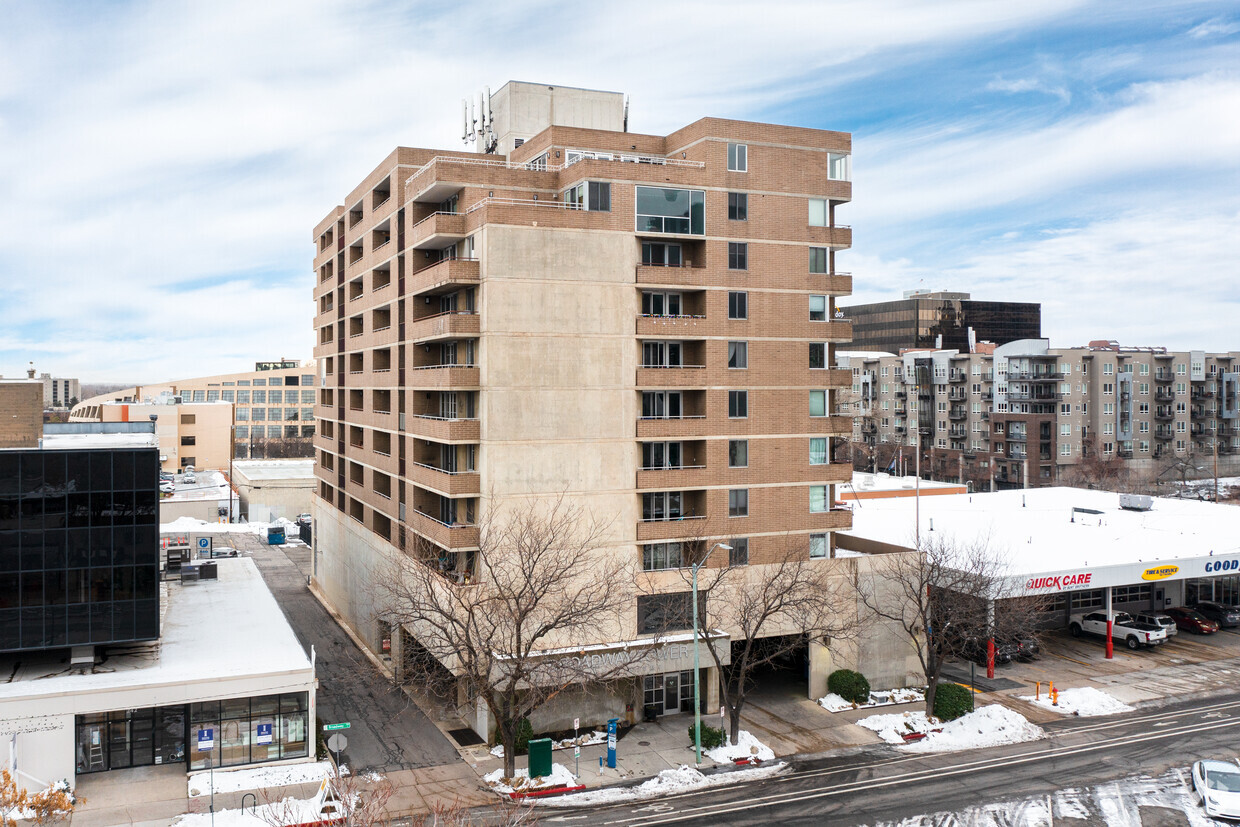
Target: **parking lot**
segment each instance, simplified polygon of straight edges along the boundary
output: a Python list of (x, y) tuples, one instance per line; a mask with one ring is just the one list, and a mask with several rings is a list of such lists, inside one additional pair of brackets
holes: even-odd
[[(1187, 693), (1234, 689), (1240, 681), (1240, 630), (1223, 630), (1211, 635), (1195, 635), (1182, 631), (1160, 646), (1131, 651), (1116, 641), (1112, 660), (1105, 658), (1105, 638), (1092, 636), (1073, 638), (1066, 629), (1046, 633), (1041, 642), (1041, 654), (1034, 661), (997, 664), (995, 669), (996, 683), (992, 686), (979, 679), (979, 688), (1022, 694), (1033, 694), (1039, 681), (1044, 692), (1051, 681), (1063, 688), (1096, 684), (1121, 700), (1133, 702), (1165, 697), (1182, 697)], [(970, 673), (970, 664), (954, 664), (952, 679), (959, 680)], [(984, 679), (985, 667), (975, 666), (975, 674)]]

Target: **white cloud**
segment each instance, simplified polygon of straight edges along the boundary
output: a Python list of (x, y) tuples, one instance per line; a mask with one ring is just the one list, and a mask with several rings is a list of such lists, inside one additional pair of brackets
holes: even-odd
[(1200, 39), (1230, 35), (1240, 31), (1240, 22), (1230, 20), (1220, 17), (1215, 17), (1191, 28), (1187, 33), (1192, 38)]
[(1057, 86), (1048, 85), (1043, 80), (1036, 78), (1024, 78), (1013, 80), (1006, 80), (1002, 78), (998, 78), (989, 82), (986, 87), (987, 90), (1017, 94), (1029, 92), (1038, 92), (1056, 97), (1066, 103), (1071, 102), (1071, 93), (1067, 88), (1061, 85)]

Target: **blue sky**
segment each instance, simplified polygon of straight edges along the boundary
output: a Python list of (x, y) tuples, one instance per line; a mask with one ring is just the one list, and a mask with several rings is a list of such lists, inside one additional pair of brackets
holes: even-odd
[(855, 302), (888, 299), (914, 286), (970, 291), (978, 298), (1041, 301), (1045, 334), (1062, 347), (1102, 338), (1182, 349), (1240, 349), (1240, 10), (1235, 3), (942, 0), (935, 2), (677, 2), (641, 7), (577, 3), (352, 3), (294, 2), (0, 3), (0, 333), (0, 375), (18, 375), (32, 359), (39, 370), (94, 381), (147, 382), (242, 369), (257, 360), (310, 357), (312, 226), (397, 144), (458, 148), (459, 98), (513, 79), (625, 91), (630, 97), (632, 130), (662, 134), (706, 115), (848, 130), (854, 134), (854, 201), (839, 213), (854, 229), (854, 248), (839, 257), (839, 269), (854, 272)]

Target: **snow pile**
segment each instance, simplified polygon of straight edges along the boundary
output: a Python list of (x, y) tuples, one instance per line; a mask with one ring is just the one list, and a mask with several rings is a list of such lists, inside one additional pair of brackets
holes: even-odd
[(1101, 716), (1133, 711), (1134, 707), (1124, 703), (1105, 692), (1093, 687), (1080, 687), (1060, 691), (1058, 695), (1058, 706), (1052, 705), (1050, 696), (1045, 694), (1038, 698), (1034, 696), (1022, 696), (1022, 700), (1064, 715), (1075, 715), (1084, 717)]
[(530, 779), (526, 768), (517, 769), (514, 777), (510, 778), (504, 777), (502, 767), (486, 775), (482, 778), (495, 792), (505, 795), (514, 792), (527, 792), (542, 789), (577, 785), (576, 777), (562, 765), (553, 762), (551, 775)]
[[(595, 730), (591, 732), (553, 742), (552, 750), (560, 750), (578, 746), (590, 746), (605, 743), (607, 738), (606, 732), (601, 730)], [(497, 758), (504, 758), (504, 745), (500, 744), (491, 748), (490, 753)]]
[[(330, 775), (331, 771), (329, 761), (227, 771), (213, 771), (215, 794), (254, 790), (307, 783), (317, 784)], [(191, 798), (211, 795), (211, 772), (196, 772), (188, 778), (188, 794)]]
[(837, 712), (854, 709), (867, 708), (908, 703), (925, 702), (925, 688), (898, 688), (896, 689), (871, 692), (867, 703), (860, 704), (847, 700), (835, 693), (831, 693), (818, 700), (819, 705), (831, 712)]
[(321, 814), (319, 800), (315, 799), (299, 799), (287, 798), (274, 803), (257, 805), (253, 812), (249, 809), (219, 809), (213, 815), (208, 812), (181, 815), (172, 821), (173, 827), (269, 827), (274, 824), (308, 824), (317, 823), (326, 816)]
[(728, 785), (768, 778), (781, 772), (788, 766), (782, 762), (772, 766), (705, 775), (695, 769), (683, 765), (677, 769), (663, 770), (659, 775), (633, 787), (614, 787), (577, 793), (538, 801), (539, 805), (557, 807), (573, 807), (637, 801), (712, 787)]
[[(870, 716), (857, 722), (861, 726), (874, 731), (887, 743), (904, 745), (905, 749), (912, 752), (931, 752), (954, 751), (1030, 741), (1043, 737), (1043, 731), (1016, 712), (996, 704), (982, 707), (944, 725), (929, 717), (922, 711)], [(921, 732), (925, 738), (907, 744), (902, 735)]]
[(247, 533), (266, 538), (269, 526), (284, 527), (287, 537), (295, 537), (299, 529), (295, 522), (282, 517), (270, 522), (254, 522), (228, 523), (208, 522), (185, 515), (170, 523), (161, 523), (160, 532), (164, 534), (208, 534)]
[(772, 750), (754, 737), (748, 731), (739, 730), (736, 735), (734, 745), (725, 745), (706, 751), (705, 754), (717, 763), (732, 763), (739, 759), (745, 759), (756, 758), (762, 761), (773, 760), (775, 756)]

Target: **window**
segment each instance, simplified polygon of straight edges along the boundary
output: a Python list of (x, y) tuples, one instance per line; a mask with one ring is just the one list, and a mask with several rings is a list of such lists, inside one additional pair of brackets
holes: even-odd
[(729, 517), (744, 517), (748, 516), (748, 489), (731, 489), (729, 492)]
[(823, 227), (829, 226), (829, 214), (830, 214), (828, 201), (824, 199), (809, 199), (808, 204), (808, 222), (810, 226)]
[(731, 369), (743, 369), (747, 368), (747, 342), (728, 342), (728, 367)]
[(728, 171), (747, 172), (747, 145), (736, 143), (728, 143)]
[(829, 511), (829, 504), (827, 494), (829, 486), (823, 485), (818, 486), (810, 486), (809, 491), (811, 513), (822, 513)]
[(646, 316), (671, 317), (678, 317), (682, 315), (682, 297), (680, 293), (642, 292), (642, 314)]
[(828, 248), (809, 247), (809, 272), (813, 274), (827, 274), (829, 270)]
[(828, 153), (828, 179), (838, 181), (847, 181), (851, 180), (851, 155), (844, 153)]
[(645, 544), (643, 550), (642, 564), (645, 571), (653, 571), (679, 568), (683, 566), (683, 548), (681, 543), (677, 542)]
[(810, 295), (809, 298), (809, 317), (811, 321), (827, 321), (827, 296)]
[(829, 554), (828, 534), (811, 534), (810, 537), (809, 555), (811, 559), (816, 559), (827, 558)]
[(826, 343), (809, 343), (809, 367), (812, 369), (826, 369), (827, 365), (827, 347)]
[[(692, 593), (687, 591), (654, 595), (639, 595), (637, 599), (637, 625), (639, 634), (648, 634), (689, 629), (693, 626), (692, 607)], [(704, 621), (707, 594), (700, 591), (698, 603), (699, 621)]]
[(642, 494), (643, 502), (643, 522), (665, 521), (682, 519), (685, 515), (682, 491), (666, 491), (664, 492), (650, 492)]
[(729, 553), (729, 566), (739, 566), (748, 565), (749, 559), (749, 555), (748, 538), (732, 538), (728, 544), (732, 547)]
[(704, 235), (704, 191), (637, 186), (636, 191), (636, 232), (670, 233)]
[(183, 446), (191, 446), (196, 445), (196, 436), (190, 435), (180, 436), (180, 444)]
[(196, 414), (182, 414), (180, 417), (180, 424), (185, 425), (196, 424)]
[(610, 211), (610, 183), (604, 182), (581, 182), (565, 192), (563, 199), (565, 203), (578, 209), (593, 211)]
[(809, 390), (809, 411), (811, 417), (826, 417), (828, 412), (827, 409), (828, 392), (825, 390)]
[(667, 244), (655, 242), (644, 242), (642, 246), (643, 257), (642, 261), (643, 265), (652, 266), (670, 266), (677, 267), (682, 266), (682, 247), (678, 244)]
[(729, 468), (743, 468), (748, 467), (748, 440), (729, 440)]
[(728, 392), (729, 418), (747, 418), (747, 391), (741, 390), (733, 390)]
[(740, 221), (747, 221), (747, 193), (738, 193), (730, 192), (728, 195), (728, 216), (729, 220)]
[(747, 292), (729, 292), (728, 297), (728, 319), (741, 320), (747, 319)]
[(642, 418), (679, 419), (682, 415), (682, 400), (680, 391), (656, 391), (642, 393)]
[(728, 242), (728, 269), (733, 270), (747, 270), (747, 243), (739, 242)]
[(811, 465), (824, 465), (829, 463), (828, 452), (828, 440), (824, 437), (814, 437), (809, 439), (809, 461)]
[(683, 356), (682, 343), (676, 342), (644, 341), (642, 345), (642, 367), (683, 367)]

